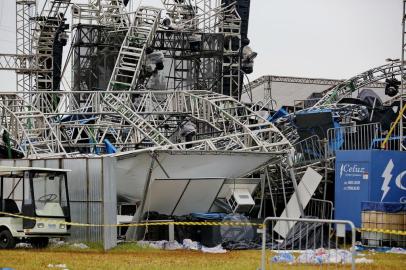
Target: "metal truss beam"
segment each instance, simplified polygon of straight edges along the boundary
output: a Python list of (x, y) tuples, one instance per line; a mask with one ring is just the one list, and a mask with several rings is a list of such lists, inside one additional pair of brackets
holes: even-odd
[[(264, 84), (275, 82), (289, 83), (306, 84), (324, 85), (329, 86), (336, 85), (341, 83), (345, 80), (324, 79), (320, 78), (304, 78), (298, 77), (280, 76), (270, 75), (266, 75), (256, 79), (247, 85), (246, 85), (245, 89), (254, 89)], [(385, 87), (384, 83), (378, 82), (374, 82), (370, 84), (369, 83), (368, 87), (375, 88), (383, 88)]]
[(120, 50), (110, 81), (107, 88), (107, 91), (123, 90), (135, 90), (138, 85), (139, 78), (141, 74), (143, 65), (146, 60), (146, 49), (151, 45), (159, 24), (161, 9), (146, 7), (141, 7), (136, 11), (135, 20), (129, 28)]
[[(174, 149), (184, 149), (188, 148), (199, 149), (247, 151), (266, 151), (282, 152), (291, 147), (285, 137), (270, 123), (231, 97), (206, 91), (118, 91), (107, 93), (103, 91), (79, 91), (83, 96), (87, 96), (87, 102), (75, 103), (75, 96), (78, 92), (71, 91), (65, 92), (52, 93), (60, 101), (56, 112), (46, 114), (64, 147), (70, 151), (76, 147), (91, 149), (96, 146), (102, 148), (106, 138), (121, 151), (150, 147), (160, 147)], [(192, 121), (197, 127), (195, 141), (179, 143), (179, 129), (186, 121)], [(119, 96), (113, 100), (108, 97), (112, 95)], [(51, 92), (42, 92), (41, 95), (49, 95)], [(120, 104), (116, 102), (119, 98)]]
[(9, 134), (12, 144), (10, 146), (14, 149), (23, 153), (25, 157), (36, 158), (47, 156), (66, 155), (66, 153), (53, 128), (43, 113), (37, 110), (23, 99), (16, 94), (2, 94), (0, 96), (0, 122), (3, 129), (3, 133), (6, 132)]
[(397, 76), (401, 74), (401, 70), (403, 66), (400, 61), (394, 61), (392, 63), (377, 67), (369, 70), (353, 77), (339, 84), (324, 95), (313, 107), (315, 108), (324, 105), (333, 104), (340, 100), (341, 98), (351, 96), (352, 93), (363, 87), (370, 85), (379, 81), (393, 76)]
[(37, 63), (35, 55), (29, 55), (7, 54), (0, 54), (0, 70), (12, 70), (17, 72), (18, 73), (32, 73), (41, 70), (37, 67), (35, 67), (36, 63)]

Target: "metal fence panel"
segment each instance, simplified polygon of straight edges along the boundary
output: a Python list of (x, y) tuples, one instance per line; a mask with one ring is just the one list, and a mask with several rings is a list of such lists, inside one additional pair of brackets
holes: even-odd
[(335, 156), (335, 150), (366, 150), (371, 148), (376, 140), (382, 138), (381, 123), (370, 123), (370, 124), (342, 126), (338, 128), (333, 128), (329, 129), (327, 133), (328, 143), (327, 147), (329, 156)]
[(304, 210), (306, 218), (307, 217), (309, 217), (323, 219), (332, 219), (333, 217), (334, 206), (332, 201), (324, 200), (320, 199), (312, 198)]
[(325, 156), (323, 147), (318, 136), (314, 135), (310, 137), (296, 143), (292, 146), (296, 149), (295, 150), (292, 160), (295, 166), (295, 167), (299, 167), (306, 166), (317, 163), (324, 160)]

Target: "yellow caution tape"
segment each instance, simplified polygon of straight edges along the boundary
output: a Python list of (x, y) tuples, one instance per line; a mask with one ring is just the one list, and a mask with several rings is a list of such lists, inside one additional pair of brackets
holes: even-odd
[(218, 222), (204, 221), (200, 222), (178, 221), (174, 221), (154, 222), (152, 219), (149, 223), (148, 221), (136, 223), (116, 224), (89, 224), (85, 223), (69, 222), (61, 220), (56, 220), (53, 218), (38, 218), (4, 212), (0, 211), (0, 215), (4, 215), (31, 220), (39, 222), (48, 222), (52, 219), (52, 223), (59, 224), (63, 224), (72, 226), (83, 227), (139, 227), (154, 226), (171, 225), (198, 226), (255, 226), (262, 227), (262, 223), (242, 222), (232, 222), (234, 221)]
[[(197, 222), (191, 221), (164, 221), (160, 222), (148, 221), (135, 223), (115, 224), (89, 224), (85, 223), (69, 222), (61, 220), (56, 220), (53, 218), (40, 218), (32, 217), (16, 214), (9, 213), (0, 211), (0, 215), (4, 215), (31, 220), (38, 222), (47, 222), (51, 219), (53, 223), (62, 224), (79, 227), (136, 227), (159, 226), (167, 225), (190, 226), (255, 226), (260, 228), (264, 227), (262, 223), (225, 221), (220, 222), (208, 221)], [(401, 235), (406, 236), (406, 231), (394, 230), (381, 229), (359, 228), (358, 231), (383, 233), (388, 234), (397, 235)]]
[(365, 228), (361, 228), (357, 231), (363, 232), (361, 231), (368, 232), (374, 232), (387, 234), (396, 235), (401, 235), (406, 236), (406, 231), (397, 230), (379, 229)]

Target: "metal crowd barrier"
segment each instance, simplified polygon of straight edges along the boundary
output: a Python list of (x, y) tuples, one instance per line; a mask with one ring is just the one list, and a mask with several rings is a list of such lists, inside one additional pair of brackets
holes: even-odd
[(323, 147), (318, 136), (314, 135), (310, 137), (298, 142), (293, 145), (295, 152), (292, 158), (293, 164), (294, 162), (295, 167), (299, 167), (313, 164), (322, 161), (325, 157)]
[[(301, 265), (307, 269), (311, 269), (315, 268), (322, 269), (349, 269), (355, 270), (355, 236), (356, 230), (354, 224), (350, 221), (342, 220), (320, 219), (298, 218), (269, 217), (264, 220), (262, 230), (262, 245), (261, 266), (260, 270), (273, 269), (277, 268), (282, 269), (296, 268)], [(267, 256), (267, 248), (272, 252)], [(269, 259), (269, 267), (267, 268), (267, 258)], [(267, 235), (271, 238), (267, 242)]]
[(373, 141), (378, 139), (382, 137), (381, 127), (381, 123), (369, 123), (371, 124), (356, 125), (352, 125), (344, 126), (337, 128), (332, 128), (327, 131), (327, 137), (328, 141), (327, 150), (329, 156), (335, 156), (335, 150), (366, 150), (371, 148)]
[(334, 206), (332, 201), (325, 200), (313, 198), (312, 197), (304, 210), (305, 216), (308, 217), (323, 219), (333, 219), (333, 216)]

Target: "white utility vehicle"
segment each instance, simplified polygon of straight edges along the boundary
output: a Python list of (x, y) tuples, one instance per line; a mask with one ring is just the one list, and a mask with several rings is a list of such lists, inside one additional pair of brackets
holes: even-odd
[[(68, 170), (27, 167), (8, 167), (0, 166), (0, 210), (4, 214), (0, 214), (0, 249), (6, 249), (14, 248), (17, 242), (29, 242), (35, 248), (43, 248), (47, 246), (50, 238), (59, 238), (69, 236), (69, 226), (61, 223), (70, 221), (70, 208), (68, 192), (67, 175)], [(9, 213), (37, 219), (39, 220), (11, 216), (4, 213)]]

